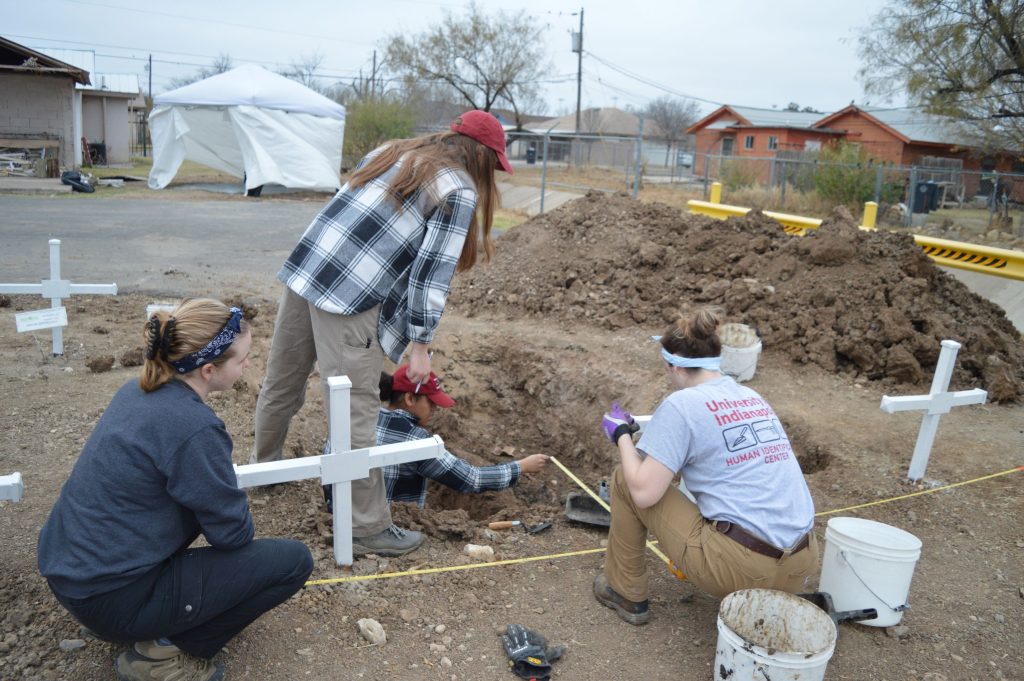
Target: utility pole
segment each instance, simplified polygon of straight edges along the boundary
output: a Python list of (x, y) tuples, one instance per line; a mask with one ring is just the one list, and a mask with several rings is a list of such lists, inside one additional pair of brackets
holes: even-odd
[(581, 87), (582, 65), (583, 39), (583, 30), (584, 10), (582, 7), (579, 12), (580, 20), (579, 32), (573, 34), (572, 51), (578, 53), (577, 92), (576, 113), (575, 128), (576, 134), (580, 134), (581, 114)]
[(147, 142), (148, 130), (148, 110), (152, 105), (152, 55), (149, 53), (147, 70), (148, 74), (148, 101), (146, 102), (147, 114), (144, 120), (144, 125), (142, 130), (143, 144), (143, 158), (148, 156)]

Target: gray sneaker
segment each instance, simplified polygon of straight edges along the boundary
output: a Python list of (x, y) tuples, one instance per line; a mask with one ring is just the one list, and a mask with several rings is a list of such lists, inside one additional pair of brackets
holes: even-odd
[(159, 646), (152, 642), (140, 642), (130, 647), (117, 658), (114, 669), (121, 681), (222, 681), (224, 677), (224, 668), (222, 664), (190, 656), (174, 646)]
[(384, 530), (373, 535), (365, 537), (353, 537), (353, 555), (360, 556), (371, 554), (392, 557), (404, 555), (418, 548), (425, 541), (425, 535), (417, 531), (403, 529), (393, 524)]

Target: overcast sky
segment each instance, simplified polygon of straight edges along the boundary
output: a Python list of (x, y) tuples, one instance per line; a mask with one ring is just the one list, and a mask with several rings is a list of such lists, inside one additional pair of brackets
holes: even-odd
[[(700, 99), (705, 113), (722, 103), (769, 108), (794, 102), (826, 112), (867, 101), (858, 80), (857, 37), (886, 0), (772, 0), (744, 0), (723, 4), (699, 0), (590, 0), (584, 3), (582, 106), (642, 106), (665, 93)], [(466, 3), (423, 0), (246, 0), (177, 0), (167, 3), (145, 3), (111, 0), (0, 0), (0, 35), (35, 48), (89, 49), (95, 51), (97, 73), (138, 73), (144, 90), (148, 87), (145, 60), (153, 54), (153, 94), (167, 90), (171, 79), (209, 65), (219, 54), (229, 54), (236, 65), (252, 61), (277, 71), (314, 54), (321, 54), (324, 82), (348, 81), (361, 70), (368, 75), (374, 52), (393, 34), (415, 35), (442, 21), (445, 12), (464, 13)], [(577, 56), (571, 52), (571, 31), (579, 30), (579, 6), (552, 0), (482, 0), (477, 4), (487, 12), (524, 10), (544, 27), (544, 43), (554, 67), (544, 92), (549, 114), (575, 111)]]

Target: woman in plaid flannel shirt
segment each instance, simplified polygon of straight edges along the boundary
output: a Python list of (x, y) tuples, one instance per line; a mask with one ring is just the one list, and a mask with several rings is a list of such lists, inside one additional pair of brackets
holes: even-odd
[[(422, 382), (431, 372), (428, 347), (439, 323), (454, 272), (469, 270), (481, 255), (488, 260), (494, 252), (490, 232), (499, 197), (493, 174), (498, 168), (511, 173), (502, 125), (488, 112), (470, 111), (457, 118), (446, 132), (390, 142), (364, 157), (348, 181), (309, 226), (277, 276), (286, 285), (278, 311), (270, 355), (255, 414), (255, 442), (251, 461), (281, 460), (289, 422), (303, 405), (307, 379), (317, 363), (327, 404), (327, 377), (345, 375), (352, 381), (351, 398), (352, 448), (372, 447), (378, 407), (378, 381), (385, 356), (398, 363), (409, 346), (409, 378)], [(398, 556), (416, 549), (425, 539), (421, 533), (404, 530), (393, 525), (381, 470), (375, 468), (368, 479), (352, 482), (354, 553)]]

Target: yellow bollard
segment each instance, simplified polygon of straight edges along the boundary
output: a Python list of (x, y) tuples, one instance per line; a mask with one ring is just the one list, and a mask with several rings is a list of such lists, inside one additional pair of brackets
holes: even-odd
[(873, 230), (876, 229), (876, 225), (878, 206), (877, 202), (870, 201), (865, 203), (864, 212), (862, 223), (862, 227)]
[(722, 186), (720, 182), (713, 182), (711, 188), (709, 202), (717, 204), (721, 203)]

